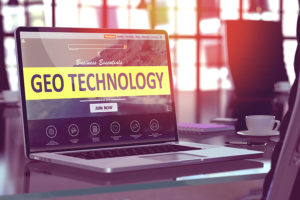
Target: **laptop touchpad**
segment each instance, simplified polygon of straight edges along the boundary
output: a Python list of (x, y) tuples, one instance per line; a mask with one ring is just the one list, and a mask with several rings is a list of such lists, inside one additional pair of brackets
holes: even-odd
[(197, 159), (201, 159), (201, 157), (206, 157), (204, 156), (199, 156), (187, 154), (181, 153), (175, 153), (173, 154), (157, 155), (147, 156), (143, 156), (141, 157), (145, 158), (161, 161), (171, 161), (188, 160)]

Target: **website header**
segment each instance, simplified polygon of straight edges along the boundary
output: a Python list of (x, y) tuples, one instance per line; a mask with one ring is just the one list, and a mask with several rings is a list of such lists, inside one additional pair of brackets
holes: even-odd
[(165, 40), (165, 35), (163, 34), (132, 34), (124, 33), (126, 34), (120, 33), (79, 33), (59, 32), (22, 32), (20, 33), (21, 39), (42, 39), (40, 38), (47, 39), (97, 39), (118, 40)]

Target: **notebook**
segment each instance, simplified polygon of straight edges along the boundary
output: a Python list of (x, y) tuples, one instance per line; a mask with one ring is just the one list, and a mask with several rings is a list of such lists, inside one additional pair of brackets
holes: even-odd
[(205, 124), (201, 123), (178, 123), (178, 132), (181, 133), (201, 133), (220, 132), (234, 132), (235, 130), (235, 126), (231, 125), (226, 125), (209, 123)]
[(101, 172), (109, 173), (201, 163), (256, 157), (261, 156), (263, 152), (202, 144), (182, 142), (178, 139), (168, 37), (167, 32), (160, 30), (129, 30), (107, 29), (61, 28), (20, 27), (15, 32), (19, 69), (20, 87), (24, 126), (25, 149), (27, 158)]

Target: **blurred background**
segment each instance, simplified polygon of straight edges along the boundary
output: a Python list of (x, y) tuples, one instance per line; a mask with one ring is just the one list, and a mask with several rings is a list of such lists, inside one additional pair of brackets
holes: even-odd
[[(281, 25), (283, 52), (283, 59), (287, 73), (289, 83), (292, 84), (295, 78), (293, 68), (294, 56), (297, 44), (296, 37), (296, 25), (298, 13), (298, 0), (292, 0), (71, 0), (0, 0), (0, 7), (1, 16), (0, 21), (0, 70), (2, 82), (0, 85), (0, 89), (18, 90), (18, 81), (16, 55), (15, 51), (14, 30), (19, 26), (89, 27), (96, 28), (164, 29), (169, 33), (170, 41), (171, 59), (174, 79), (175, 97), (177, 108), (178, 122), (207, 122), (215, 117), (228, 117), (227, 111), (234, 86), (228, 63), (228, 58), (226, 48), (226, 20), (276, 21)], [(8, 84), (6, 87), (3, 75), (7, 74)]]

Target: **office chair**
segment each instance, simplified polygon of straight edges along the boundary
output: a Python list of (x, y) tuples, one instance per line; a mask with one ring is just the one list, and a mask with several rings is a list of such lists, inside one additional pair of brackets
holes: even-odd
[(299, 184), (300, 176), (299, 170), (300, 164), (300, 125), (299, 121), (300, 117), (300, 80), (298, 84), (295, 103), (288, 126), (286, 134), (277, 164), (271, 185), (267, 196), (267, 200), (300, 199), (297, 197), (292, 192), (295, 183), (295, 179)]
[(286, 71), (283, 59), (283, 40), (281, 26), (280, 22), (262, 21), (237, 20), (233, 21), (226, 21), (226, 36), (228, 63), (235, 89), (235, 95), (231, 101), (232, 117), (238, 118), (239, 122), (238, 130), (247, 129), (243, 118), (247, 115), (260, 114), (270, 114), (274, 115), (273, 99), (274, 95), (273, 88), (275, 83), (281, 81), (288, 81), (288, 77)]

